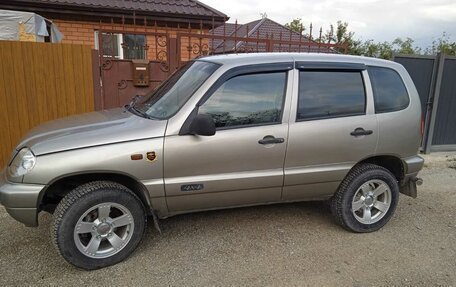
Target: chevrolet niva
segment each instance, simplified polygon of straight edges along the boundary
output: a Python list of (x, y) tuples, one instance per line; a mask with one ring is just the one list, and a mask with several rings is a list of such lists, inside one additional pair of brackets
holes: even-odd
[(40, 126), (31, 131), (18, 145), (0, 178), (0, 201), (12, 217), (28, 226), (37, 226), (39, 211), (53, 212), (52, 239), (61, 255), (70, 263), (83, 269), (95, 269), (121, 262), (138, 246), (145, 230), (147, 218), (151, 218), (159, 229), (158, 220), (182, 213), (253, 205), (314, 200), (329, 200), (334, 220), (348, 230), (355, 232), (370, 232), (378, 230), (389, 221), (396, 209), (400, 192), (415, 198), (421, 180), (417, 176), (423, 165), (423, 159), (417, 155), (422, 133), (421, 107), (417, 91), (409, 75), (401, 65), (390, 61), (341, 55), (271, 53), (212, 56), (190, 61), (142, 100), (136, 98), (126, 107), (63, 118)]

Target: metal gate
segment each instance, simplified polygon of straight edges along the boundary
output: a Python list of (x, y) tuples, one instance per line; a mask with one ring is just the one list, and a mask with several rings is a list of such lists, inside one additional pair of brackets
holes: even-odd
[[(99, 61), (101, 84), (100, 109), (106, 109), (123, 106), (129, 102), (134, 95), (145, 95), (156, 87), (169, 76), (171, 72), (177, 68), (170, 59), (171, 51), (170, 38), (167, 33), (151, 32), (128, 32), (129, 35), (145, 35), (148, 39), (142, 52), (144, 60), (140, 61), (118, 58), (119, 52), (119, 44), (118, 39), (119, 31), (109, 30), (102, 30), (98, 32), (98, 43), (102, 43), (99, 47)], [(136, 74), (137, 69), (147, 71), (147, 76), (143, 73), (138, 76)], [(153, 42), (153, 48), (148, 44)], [(124, 49), (123, 44), (120, 44), (121, 49)], [(139, 80), (134, 77), (143, 77)]]
[(456, 71), (456, 57), (444, 55), (430, 56), (402, 55), (396, 55), (393, 60), (400, 63), (406, 68), (414, 82), (420, 96), (423, 115), (425, 119), (425, 131), (422, 143), (422, 150), (426, 153), (433, 151), (443, 151), (456, 150), (456, 83), (455, 79)]

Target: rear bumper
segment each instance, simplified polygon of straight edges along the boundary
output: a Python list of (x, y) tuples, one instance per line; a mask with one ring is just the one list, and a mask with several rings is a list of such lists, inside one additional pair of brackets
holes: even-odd
[(9, 215), (18, 221), (23, 223), (27, 226), (34, 227), (38, 225), (37, 217), (38, 213), (38, 200), (40, 193), (45, 187), (45, 185), (15, 183), (9, 182), (6, 178), (5, 170), (0, 173), (0, 204), (4, 206)]
[(420, 186), (423, 180), (417, 177), (419, 172), (424, 166), (424, 159), (417, 155), (403, 159), (404, 166), (404, 170), (405, 174), (403, 179), (400, 183), (400, 192), (411, 197), (416, 198), (417, 196), (417, 182)]
[(411, 174), (417, 174), (423, 167), (424, 163), (424, 159), (418, 155), (416, 155), (414, 156), (402, 159), (404, 164), (405, 172), (406, 175)]

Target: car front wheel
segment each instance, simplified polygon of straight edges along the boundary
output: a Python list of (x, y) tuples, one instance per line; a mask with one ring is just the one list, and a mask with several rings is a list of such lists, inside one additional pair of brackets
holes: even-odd
[(84, 269), (97, 269), (118, 263), (130, 255), (140, 242), (144, 233), (146, 224), (146, 215), (143, 204), (133, 192), (124, 186), (117, 183), (105, 181), (97, 181), (81, 185), (69, 193), (61, 200), (54, 213), (54, 223), (51, 227), (51, 234), (55, 245), (60, 253), (69, 263)]

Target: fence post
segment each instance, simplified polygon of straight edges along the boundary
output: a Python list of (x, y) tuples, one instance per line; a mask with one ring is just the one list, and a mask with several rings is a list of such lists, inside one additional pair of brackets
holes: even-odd
[[(433, 66), (431, 76), (429, 92), (427, 96), (425, 114), (423, 115), (424, 119), (424, 131), (421, 146), (421, 152), (427, 153), (430, 151), (426, 152), (426, 147), (428, 146), (427, 141), (429, 134), (430, 123), (431, 115), (433, 107), (433, 101), (435, 89), (437, 75), (437, 71), (439, 66), (439, 55), (435, 55), (433, 61)], [(394, 60), (394, 55), (393, 57), (393, 62)]]
[(266, 52), (273, 52), (273, 47), (272, 38), (269, 38), (268, 36), (266, 43)]
[(442, 82), (444, 65), (445, 59), (445, 55), (440, 53), (436, 57), (437, 65), (436, 69), (437, 73), (435, 80), (435, 85), (430, 87), (433, 95), (433, 97), (429, 100), (432, 102), (432, 106), (429, 125), (429, 129), (426, 138), (426, 142), (424, 142), (424, 153), (426, 154), (430, 153), (431, 149), (432, 143), (437, 112), (441, 86)]
[(99, 50), (92, 49), (92, 64), (93, 80), (94, 102), (94, 107), (96, 111), (101, 110), (103, 110), (104, 106), (104, 104), (101, 85), (101, 74), (100, 57)]
[(168, 39), (169, 43), (168, 46), (168, 50), (169, 60), (168, 58), (169, 65), (169, 69), (170, 75), (176, 70), (179, 68), (179, 63), (178, 59), (180, 58), (180, 54), (178, 50), (178, 43), (177, 45), (178, 40), (177, 38), (173, 38), (169, 37)]

